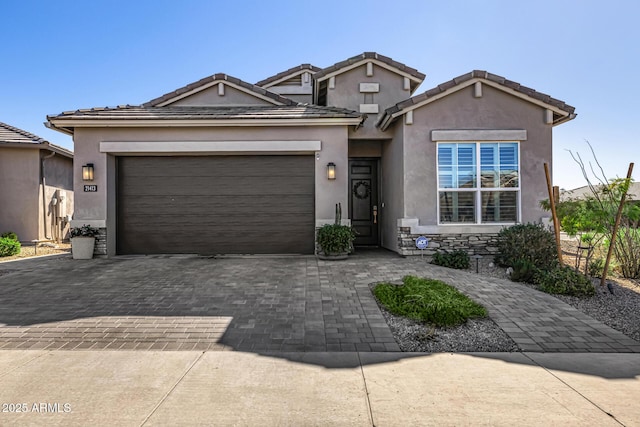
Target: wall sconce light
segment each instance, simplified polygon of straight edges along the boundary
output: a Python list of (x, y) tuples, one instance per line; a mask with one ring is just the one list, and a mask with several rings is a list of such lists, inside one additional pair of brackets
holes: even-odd
[(336, 165), (332, 162), (331, 162), (327, 164), (327, 179), (330, 180), (335, 180), (336, 178)]
[(83, 181), (93, 181), (94, 179), (94, 167), (93, 163), (89, 163), (87, 164), (82, 166), (82, 177)]

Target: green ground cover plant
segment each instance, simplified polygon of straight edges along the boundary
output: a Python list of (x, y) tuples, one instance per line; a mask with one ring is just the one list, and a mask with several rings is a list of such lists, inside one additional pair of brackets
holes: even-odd
[(451, 252), (445, 251), (439, 252), (441, 251), (436, 252), (433, 256), (432, 261), (433, 264), (450, 268), (459, 269), (468, 269), (470, 264), (470, 260), (469, 256), (467, 252), (463, 250), (455, 250)]
[(389, 311), (394, 314), (404, 316), (414, 320), (432, 324), (436, 326), (455, 326), (465, 323), (468, 319), (486, 317), (487, 313), (485, 308), (451, 286), (441, 281), (411, 276), (404, 276), (402, 285), (383, 283), (376, 285), (373, 292), (380, 303)]

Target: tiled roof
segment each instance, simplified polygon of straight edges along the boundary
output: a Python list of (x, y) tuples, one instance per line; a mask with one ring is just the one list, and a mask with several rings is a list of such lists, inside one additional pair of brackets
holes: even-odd
[(286, 98), (255, 85), (248, 83), (236, 78), (223, 73), (219, 73), (212, 75), (161, 96), (143, 104), (146, 107), (153, 107), (192, 91), (196, 90), (214, 81), (227, 81), (257, 94), (270, 98), (276, 103), (284, 105), (296, 105), (297, 103), (290, 99)]
[(318, 80), (324, 76), (361, 61), (368, 59), (375, 59), (423, 81), (426, 75), (417, 70), (399, 62), (395, 61), (391, 58), (379, 54), (375, 52), (365, 52), (361, 54), (350, 58), (323, 69), (314, 74), (314, 79)]
[(141, 106), (125, 106), (85, 109), (65, 112), (58, 115), (48, 116), (47, 120), (111, 120), (189, 120), (200, 119), (204, 120), (217, 119), (277, 119), (350, 118), (364, 118), (364, 115), (350, 110), (334, 107), (329, 107), (301, 104), (278, 106), (208, 106), (154, 107), (145, 105)]
[(3, 144), (24, 144), (30, 146), (39, 146), (42, 148), (54, 151), (69, 157), (73, 157), (73, 152), (62, 147), (50, 143), (41, 137), (21, 129), (14, 127), (0, 121), (0, 147)]
[(493, 82), (510, 89), (554, 107), (566, 113), (567, 117), (574, 118), (575, 107), (569, 105), (562, 101), (540, 92), (500, 76), (481, 70), (474, 70), (439, 85), (421, 94), (414, 96), (387, 109), (379, 118), (377, 125), (383, 129), (386, 129), (392, 120), (392, 115), (395, 115), (405, 109), (434, 97), (466, 82), (473, 79), (482, 79)]
[(42, 138), (36, 135), (18, 128), (14, 127), (0, 121), (0, 143), (15, 143), (36, 144), (40, 144), (48, 142)]
[(257, 86), (264, 86), (284, 78), (299, 71), (308, 70), (312, 72), (312, 74), (320, 71), (322, 69), (311, 64), (302, 64), (295, 67), (293, 67), (287, 70), (270, 77), (262, 80), (256, 83)]

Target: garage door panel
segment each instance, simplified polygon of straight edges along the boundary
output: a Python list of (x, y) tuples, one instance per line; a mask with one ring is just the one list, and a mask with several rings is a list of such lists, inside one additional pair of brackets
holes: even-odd
[(303, 229), (300, 234), (286, 230), (282, 231), (270, 230), (259, 236), (246, 234), (241, 236), (231, 232), (226, 229), (221, 229), (214, 240), (200, 234), (193, 235), (188, 240), (183, 237), (189, 234), (189, 230), (163, 236), (146, 234), (142, 233), (138, 234), (132, 233), (126, 237), (125, 244), (131, 245), (132, 249), (127, 253), (134, 254), (148, 254), (146, 247), (170, 247), (171, 251), (165, 253), (193, 253), (210, 255), (215, 254), (244, 254), (267, 253), (301, 253), (291, 251), (291, 247), (295, 247), (305, 242)]
[[(308, 226), (313, 226), (314, 221), (308, 220), (301, 220), (299, 215), (285, 215), (279, 216), (279, 220), (273, 221), (273, 215), (262, 215), (254, 217), (248, 216), (235, 216), (231, 217), (219, 215), (204, 219), (197, 216), (184, 216), (182, 222), (178, 224), (181, 233), (191, 230), (195, 231), (206, 227), (207, 231), (216, 232), (223, 231), (229, 228), (256, 227), (268, 227), (268, 229), (297, 230), (303, 230)], [(129, 234), (138, 230), (152, 227), (169, 228), (167, 229), (176, 228), (176, 220), (175, 216), (162, 215), (157, 216), (139, 215), (132, 215), (122, 230)], [(238, 234), (236, 230), (232, 230), (233, 233)], [(268, 225), (264, 224), (268, 221)]]
[(217, 156), (209, 157), (207, 163), (202, 163), (202, 157), (121, 157), (121, 163), (135, 163), (136, 168), (125, 168), (121, 175), (125, 178), (136, 178), (164, 177), (168, 175), (178, 177), (210, 177), (213, 169), (216, 177), (264, 177), (264, 170), (269, 170), (275, 176), (299, 177), (303, 178), (309, 176), (308, 165), (298, 161), (300, 156), (264, 156), (246, 156), (246, 158), (238, 158), (241, 156)]
[(251, 196), (256, 195), (268, 195), (307, 194), (314, 191), (314, 185), (305, 178), (295, 177), (243, 177), (239, 178), (225, 177), (218, 177), (214, 178), (208, 177), (199, 179), (195, 177), (171, 177), (170, 181), (165, 177), (150, 177), (128, 182), (127, 196), (139, 196), (152, 195), (156, 196), (175, 195), (209, 196), (224, 195), (230, 196), (235, 195)]
[(211, 156), (207, 157), (124, 157), (118, 159), (118, 214), (117, 251), (122, 254), (177, 253), (215, 254), (220, 253), (313, 253), (315, 220), (314, 210), (315, 162), (312, 156)]
[(296, 214), (308, 214), (309, 210), (305, 205), (308, 201), (308, 197), (303, 195), (284, 197), (276, 203), (271, 203), (273, 195), (267, 196), (245, 197), (222, 196), (210, 197), (182, 196), (163, 196), (160, 200), (155, 196), (141, 196), (136, 199), (129, 197), (122, 199), (124, 207), (121, 212), (128, 216), (135, 215), (146, 215), (150, 216), (163, 215), (198, 215), (202, 217), (218, 217), (227, 215)]

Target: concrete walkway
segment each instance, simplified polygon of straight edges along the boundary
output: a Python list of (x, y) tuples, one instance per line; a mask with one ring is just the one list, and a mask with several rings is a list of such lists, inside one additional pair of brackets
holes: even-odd
[(640, 426), (640, 406), (636, 403), (640, 392), (640, 354), (565, 354), (519, 353), (465, 354), (353, 353), (274, 353), (267, 355), (241, 352), (73, 351), (0, 351), (0, 425), (121, 426), (178, 426), (182, 425), (251, 426), (459, 426), (463, 425), (526, 426)]
[(344, 351), (379, 352), (399, 350), (369, 289), (369, 283), (384, 281), (398, 282), (407, 274), (440, 279), (457, 287), (486, 306), (492, 319), (510, 335), (523, 351), (540, 352), (640, 352), (640, 343), (594, 320), (553, 297), (510, 281), (485, 278), (472, 273), (433, 266), (416, 257), (404, 258), (382, 251), (361, 251), (344, 262), (317, 261), (315, 257), (254, 258), (134, 257), (77, 261), (64, 257), (0, 263), (0, 349), (129, 350), (220, 350), (302, 352)]

